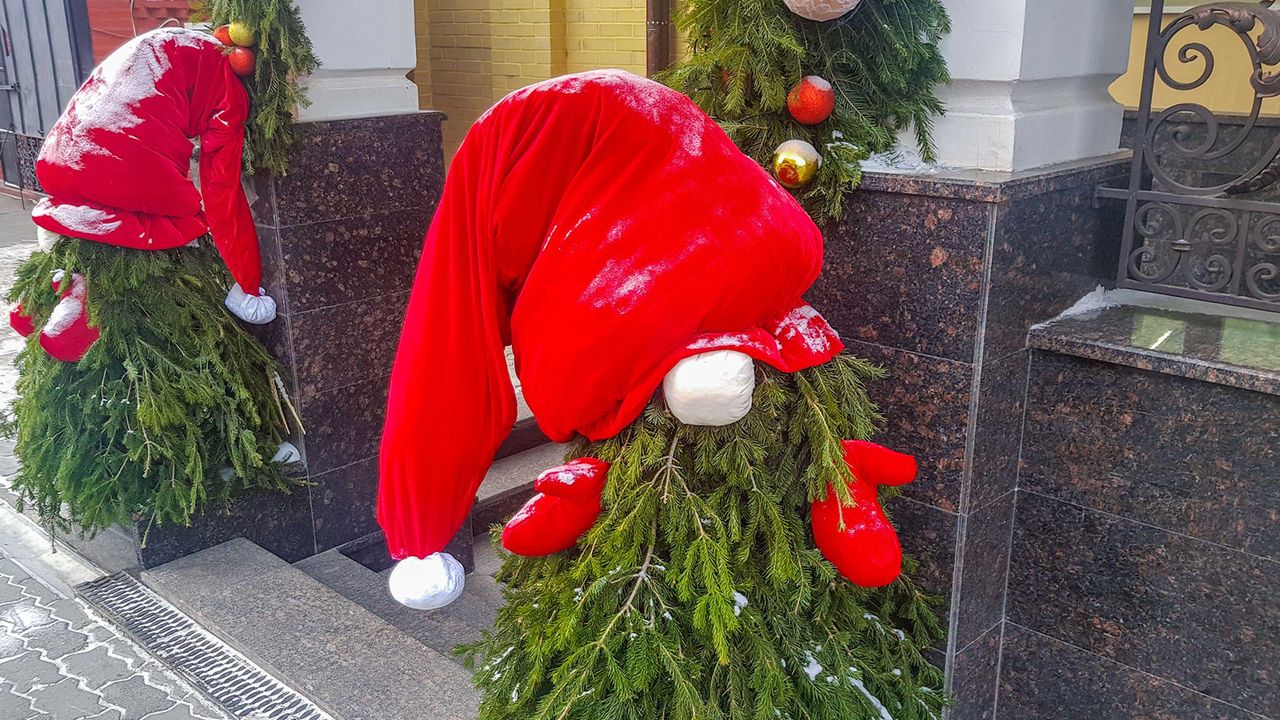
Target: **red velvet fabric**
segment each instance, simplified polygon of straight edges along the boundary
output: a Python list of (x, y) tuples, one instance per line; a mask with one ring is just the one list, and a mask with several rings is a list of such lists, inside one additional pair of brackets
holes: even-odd
[(822, 235), (798, 203), (687, 98), (656, 83), (617, 71), (598, 71), (549, 80), (509, 95), (476, 122), (453, 161), (437, 213), (428, 231), (393, 371), (381, 450), (378, 513), (393, 558), (422, 557), (441, 550), (463, 524), (485, 472), (515, 419), (515, 402), (502, 349), (511, 343), (526, 400), (545, 433), (556, 442), (581, 434), (594, 439), (611, 437), (637, 418), (668, 371), (682, 358), (712, 349), (735, 348), (788, 372), (822, 363), (843, 349), (833, 330), (800, 299), (821, 271)]
[[(234, 277), (246, 293), (258, 295), (261, 273), (257, 236), (241, 182), (241, 164), (249, 97), (239, 78), (234, 75), (219, 43), (209, 34), (181, 28), (161, 28), (132, 39), (102, 62), (74, 95), (44, 141), (36, 166), (37, 178), (50, 197), (39, 202), (32, 214), (37, 225), (59, 234), (136, 249), (159, 250), (179, 247), (209, 232)], [(200, 138), (199, 190), (189, 177), (194, 137)]]
[(504, 527), (501, 543), (508, 552), (528, 557), (540, 557), (564, 551), (576, 545), (578, 539), (592, 527), (601, 511), (601, 499), (610, 464), (599, 459), (586, 457), (543, 471), (534, 481), (535, 493)]

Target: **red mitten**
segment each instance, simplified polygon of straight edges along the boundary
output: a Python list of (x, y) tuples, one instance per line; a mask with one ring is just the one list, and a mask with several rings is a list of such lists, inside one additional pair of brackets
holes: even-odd
[[(815, 540), (824, 557), (834, 564), (843, 577), (861, 587), (882, 587), (894, 581), (901, 572), (902, 550), (896, 531), (885, 515), (878, 498), (878, 486), (883, 485), (903, 485), (915, 479), (917, 468), (915, 458), (866, 441), (843, 441), (844, 457), (854, 476), (849, 488), (855, 502), (855, 507), (841, 507), (833, 487), (828, 488), (827, 498), (812, 503), (812, 517)], [(845, 528), (840, 529), (842, 518)]]
[(601, 510), (600, 501), (609, 464), (596, 458), (580, 458), (542, 472), (534, 482), (535, 495), (517, 512), (505, 526), (502, 537), (503, 547), (514, 554), (529, 557), (539, 557), (553, 554), (572, 548), (581, 536), (593, 526)]
[(35, 331), (34, 320), (30, 315), (26, 314), (21, 304), (16, 304), (11, 310), (9, 317), (10, 326), (23, 337), (28, 337)]
[[(69, 288), (65, 288), (60, 301), (51, 314), (40, 334), (40, 345), (51, 357), (64, 362), (78, 362), (98, 338), (100, 334), (99, 329), (89, 325), (87, 310), (87, 288), (83, 277), (79, 274), (74, 274)], [(65, 287), (64, 278), (58, 278), (54, 287)]]

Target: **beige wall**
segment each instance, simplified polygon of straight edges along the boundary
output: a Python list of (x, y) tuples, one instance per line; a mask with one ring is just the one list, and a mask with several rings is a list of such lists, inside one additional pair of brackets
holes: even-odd
[[(1152, 102), (1158, 110), (1176, 103), (1191, 102), (1202, 104), (1216, 112), (1247, 114), (1251, 109), (1254, 95), (1249, 80), (1252, 70), (1247, 51), (1235, 32), (1216, 26), (1207, 31), (1191, 28), (1183, 30), (1167, 55), (1167, 65), (1176, 80), (1191, 80), (1198, 76), (1203, 67), (1202, 63), (1181, 64), (1177, 58), (1177, 50), (1189, 40), (1202, 42), (1214, 52), (1215, 68), (1212, 76), (1204, 86), (1188, 92), (1178, 92), (1158, 85)], [(1128, 71), (1111, 86), (1111, 92), (1117, 101), (1129, 108), (1136, 108), (1140, 97), (1143, 61), (1147, 36), (1149, 15), (1137, 13), (1134, 17)], [(1280, 99), (1271, 98), (1263, 102), (1263, 114), (1280, 115)], [(1166, 11), (1166, 21), (1177, 17), (1177, 12)]]
[(645, 68), (645, 0), (415, 0), (418, 66), (412, 76), (419, 89), (421, 107), (446, 112), (445, 137), (446, 157), (451, 157), (472, 122), (494, 102), (519, 87), (570, 72), (609, 67), (620, 68), (643, 75)]

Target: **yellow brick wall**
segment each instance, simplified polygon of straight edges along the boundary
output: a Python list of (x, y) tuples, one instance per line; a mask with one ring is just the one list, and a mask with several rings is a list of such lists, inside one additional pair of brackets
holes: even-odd
[(418, 65), (412, 76), (419, 89), (421, 107), (443, 111), (448, 117), (445, 126), (446, 159), (451, 157), (472, 122), (494, 102), (517, 88), (562, 74), (612, 66), (643, 74), (645, 70), (645, 0), (415, 0)]

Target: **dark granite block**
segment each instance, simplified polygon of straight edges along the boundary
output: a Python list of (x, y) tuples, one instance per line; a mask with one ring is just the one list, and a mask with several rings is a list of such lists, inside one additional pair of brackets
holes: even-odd
[(950, 168), (934, 172), (915, 174), (904, 172), (864, 172), (861, 189), (891, 193), (964, 199), (989, 203), (1012, 201), (1065, 188), (1096, 185), (1128, 169), (1131, 152), (1125, 149), (1111, 155), (1014, 172)]
[(921, 196), (859, 191), (849, 196), (845, 220), (828, 230), (823, 273), (807, 297), (843, 336), (958, 361), (973, 362), (981, 302), (984, 253), (994, 206), (967, 201)]
[(1280, 693), (1276, 693), (1276, 669), (1280, 664), (1280, 607), (1274, 600), (1280, 593), (1280, 575), (1274, 562), (1020, 490), (1015, 525), (1009, 593), (1008, 620), (1248, 710), (1273, 717), (1280, 713)]
[(1035, 352), (1031, 369), (1022, 487), (1082, 505), (1267, 557), (1280, 560), (1280, 442), (1280, 397), (1051, 353)]
[(316, 553), (311, 517), (310, 489), (302, 486), (289, 493), (257, 492), (243, 494), (225, 507), (213, 506), (194, 518), (191, 527), (168, 525), (153, 526), (147, 535), (146, 544), (138, 550), (142, 568), (155, 567), (235, 538), (246, 538), (291, 563)]
[(1014, 512), (1015, 493), (1011, 491), (986, 507), (965, 517), (964, 545), (957, 613), (956, 647), (961, 650), (1003, 620), (1007, 570), (1009, 566), (1009, 550)]
[(378, 531), (376, 516), (376, 500), (378, 477), (377, 457), (360, 461), (338, 469), (312, 476), (313, 513), (317, 550), (321, 552)]
[(302, 393), (301, 413), (306, 431), (307, 466), (310, 473), (316, 475), (373, 457), (377, 454), (385, 412), (388, 380), (385, 376), (311, 394)]
[(913, 576), (927, 592), (944, 597), (944, 605), (938, 608), (939, 614), (945, 618), (947, 614), (946, 599), (950, 597), (951, 593), (957, 530), (959, 516), (906, 498), (897, 498), (888, 502), (886, 509), (899, 533), (904, 553), (917, 561), (919, 566)]
[(312, 395), (328, 389), (344, 386), (370, 378), (388, 376), (394, 360), (409, 294), (397, 293), (294, 314), (290, 318), (297, 384), (302, 394)]
[(1024, 347), (1029, 326), (1052, 318), (1100, 284), (1111, 286), (1114, 281), (1122, 232), (1123, 208), (1115, 204), (1094, 207), (1094, 185), (1084, 184), (1023, 198), (1001, 205), (996, 218), (983, 351), (985, 359), (998, 359)]
[(991, 628), (967, 647), (956, 653), (951, 688), (955, 701), (950, 713), (950, 720), (991, 720), (995, 718), (1001, 646), (1002, 626), (998, 625)]
[(871, 384), (868, 391), (885, 417), (884, 427), (874, 440), (895, 450), (914, 455), (920, 466), (919, 477), (904, 489), (906, 496), (955, 513), (959, 508), (965, 459), (972, 372), (971, 365), (849, 340), (849, 352), (884, 366), (889, 372), (888, 378)]
[(289, 311), (294, 314), (377, 296), (393, 295), (411, 289), (426, 230), (434, 210), (434, 205), (399, 211), (368, 213), (342, 219), (281, 228), (279, 234), (282, 271), (288, 286)]
[(1062, 720), (1066, 718), (1087, 718), (1091, 720), (1245, 720), (1259, 717), (1188, 689), (1007, 622), (1001, 666), (998, 717), (1007, 720)]
[(973, 512), (986, 507), (1012, 490), (1016, 486), (1022, 435), (1023, 410), (1026, 392), (1026, 381), (1029, 357), (1027, 352), (1017, 352), (1004, 358), (982, 364), (979, 385), (977, 417), (967, 492), (962, 507), (965, 512)]
[(444, 171), (440, 132), (443, 115), (434, 111), (402, 115), (298, 124), (297, 139), (288, 176), (265, 181), (273, 187), (264, 191), (261, 181), (257, 185), (259, 197), (254, 209), (259, 222), (280, 227), (361, 215), (374, 205), (381, 212), (433, 207), (443, 183)]

